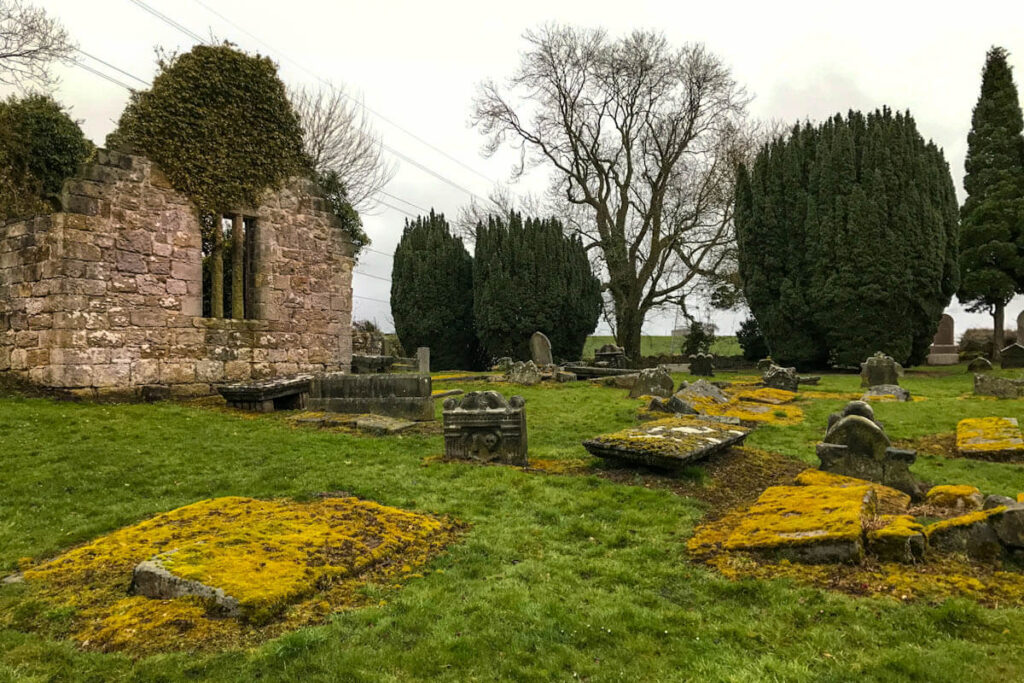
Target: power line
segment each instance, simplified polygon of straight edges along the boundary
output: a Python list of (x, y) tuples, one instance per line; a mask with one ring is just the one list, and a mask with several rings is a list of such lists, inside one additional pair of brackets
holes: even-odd
[(76, 66), (125, 89), (131, 92), (135, 90), (134, 88), (111, 76), (89, 66), (75, 59), (70, 59), (71, 63)]
[(358, 295), (353, 294), (353, 298), (362, 299), (390, 305), (390, 302), (376, 298)]
[[(492, 185), (496, 184), (489, 177), (412, 132), (343, 91), (340, 91), (343, 96), (354, 102), (370, 113), (424, 145), (467, 170), (482, 178)], [(334, 86), (326, 82), (316, 74), (281, 51), (277, 50), (267, 43), (247, 30), (243, 28), (201, 0), (193, 0), (198, 4), (236, 29), (244, 33), (261, 44), (269, 50), (277, 53), (300, 69), (333, 89)]]
[(354, 273), (375, 279), (391, 283), (391, 279), (357, 270), (353, 270)]
[(200, 44), (205, 44), (206, 41), (200, 36), (168, 16), (160, 12), (142, 0), (128, 0), (145, 11), (174, 27)]
[(86, 52), (80, 48), (76, 47), (75, 50), (84, 56), (93, 60), (107, 67), (139, 82), (145, 86), (151, 85), (149, 82), (130, 73), (112, 64)]
[(394, 258), (394, 254), (378, 250), (368, 247), (362, 248), (367, 251)]
[(382, 189), (378, 190), (378, 194), (379, 193), (396, 200), (413, 207), (421, 211), (425, 212), (429, 212), (429, 210), (421, 206), (409, 201), (394, 195), (387, 192)]

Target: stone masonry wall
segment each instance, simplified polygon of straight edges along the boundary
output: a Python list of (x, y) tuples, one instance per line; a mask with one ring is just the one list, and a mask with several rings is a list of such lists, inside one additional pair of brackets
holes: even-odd
[(309, 182), (298, 179), (282, 190), (267, 193), (260, 208), (243, 213), (257, 218), (255, 261), (255, 320), (203, 319), (201, 238), (197, 211), (190, 201), (171, 188), (164, 175), (147, 158), (99, 150), (97, 160), (64, 185), (61, 212), (0, 226), (0, 370), (41, 386), (87, 396), (141, 396), (154, 390), (183, 396), (209, 394), (216, 383), (348, 369), (351, 358), (351, 244)]

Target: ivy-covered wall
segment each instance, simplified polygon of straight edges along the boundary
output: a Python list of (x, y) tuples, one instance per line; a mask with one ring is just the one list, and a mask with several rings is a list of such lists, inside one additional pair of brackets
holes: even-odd
[(194, 396), (210, 393), (216, 383), (349, 368), (351, 355), (351, 242), (309, 180), (293, 180), (281, 189), (264, 192), (254, 214), (258, 225), (255, 286), (256, 320), (231, 320), (202, 318), (202, 261), (199, 213), (194, 203), (172, 187), (167, 177), (145, 157), (99, 150), (96, 160), (63, 186), (61, 212), (0, 227), (0, 368), (36, 384), (83, 396), (137, 396), (152, 392)]

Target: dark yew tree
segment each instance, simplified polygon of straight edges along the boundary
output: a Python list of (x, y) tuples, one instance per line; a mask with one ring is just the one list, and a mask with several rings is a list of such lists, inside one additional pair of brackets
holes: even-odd
[(799, 125), (764, 147), (750, 169), (739, 168), (735, 210), (739, 263), (746, 299), (775, 361), (803, 366), (854, 365), (879, 349), (903, 362), (916, 363), (923, 361), (942, 312), (959, 285), (957, 205), (952, 180), (940, 149), (922, 139), (911, 116), (886, 109), (866, 115), (851, 111), (846, 118), (837, 116), (818, 126)]
[(431, 213), (406, 223), (402, 237), (395, 251), (392, 273), (391, 308), (397, 335), (403, 348), (411, 350), (421, 346), (430, 346), (432, 367), (439, 370), (452, 369), (474, 369), (480, 366), (480, 354), (473, 321), (473, 263), (461, 240), (453, 235), (444, 215)]
[(562, 224), (556, 219), (523, 218), (519, 213), (511, 212), (507, 218), (492, 217), (477, 226), (474, 263), (474, 316), (478, 337), (485, 353), (490, 357), (529, 358), (529, 337), (538, 330), (549, 336), (555, 359), (580, 359), (587, 336), (595, 329), (601, 307), (600, 281), (593, 274), (584, 248), (578, 238), (565, 236)]
[(994, 328), (993, 356), (997, 357), (1003, 344), (1005, 306), (1015, 294), (1024, 288), (1024, 121), (1006, 50), (994, 46), (988, 53), (982, 76), (981, 93), (973, 112), (966, 159), (964, 184), (967, 196), (961, 211), (962, 226), (960, 263), (962, 280), (958, 296), (972, 312), (987, 311), (993, 316)]

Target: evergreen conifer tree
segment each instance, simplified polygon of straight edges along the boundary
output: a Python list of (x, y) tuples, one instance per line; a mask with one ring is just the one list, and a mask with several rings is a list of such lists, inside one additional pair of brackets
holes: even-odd
[(967, 196), (960, 212), (962, 223), (960, 265), (961, 283), (958, 295), (971, 311), (987, 310), (992, 314), (994, 325), (994, 356), (998, 356), (1003, 340), (1005, 306), (1015, 293), (1024, 290), (1024, 145), (1022, 111), (1005, 50), (994, 46), (988, 53), (982, 75), (981, 93), (973, 112), (966, 159), (964, 184)]
[(460, 239), (453, 235), (443, 214), (431, 213), (407, 222), (401, 240), (396, 248), (392, 272), (391, 307), (397, 335), (402, 346), (408, 350), (423, 346), (430, 346), (432, 367), (439, 370), (452, 369), (477, 369), (481, 359), (473, 322), (473, 268), (472, 259)]

